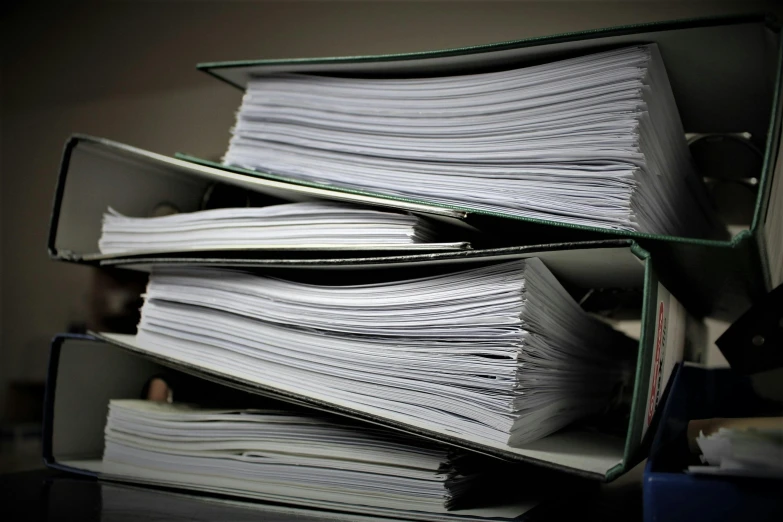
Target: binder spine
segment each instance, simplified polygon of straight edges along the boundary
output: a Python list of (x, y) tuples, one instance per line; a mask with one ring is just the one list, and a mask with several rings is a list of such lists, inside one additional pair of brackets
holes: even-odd
[(58, 334), (52, 339), (48, 364), (43, 408), (42, 437), (42, 456), (44, 464), (49, 468), (94, 477), (95, 473), (82, 469), (61, 464), (54, 458), (53, 447), (55, 404), (58, 374), (61, 350), (64, 342), (68, 340), (81, 340), (98, 342), (99, 340), (90, 335), (78, 334)]
[(66, 143), (63, 152), (54, 195), (50, 220), (47, 244), (47, 249), (49, 257), (53, 259), (66, 261), (77, 262), (81, 257), (72, 252), (65, 251), (59, 252), (56, 247), (56, 241), (61, 209), (72, 152), (82, 139), (81, 135), (73, 135)]

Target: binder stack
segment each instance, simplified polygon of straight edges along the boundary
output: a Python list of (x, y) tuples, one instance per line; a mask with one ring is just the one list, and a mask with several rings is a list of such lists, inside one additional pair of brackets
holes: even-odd
[[(67, 142), (55, 196), (48, 247), (55, 260), (150, 272), (136, 335), (94, 331), (87, 336), (60, 336), (53, 342), (46, 402), (45, 459), (49, 466), (116, 481), (353, 514), (420, 520), (511, 520), (552, 509), (552, 484), (567, 484), (574, 496), (592, 483), (613, 481), (646, 457), (666, 386), (677, 363), (704, 348), (693, 334), (697, 316), (730, 319), (783, 279), (783, 183), (779, 180), (781, 31), (762, 17), (742, 17), (664, 23), (409, 55), (201, 64), (198, 68), (246, 92), (222, 164), (183, 155), (169, 157), (105, 139), (76, 134)], [(747, 133), (764, 154), (752, 223), (726, 225), (703, 180), (708, 176), (690, 154), (685, 133)], [(108, 378), (83, 385), (79, 365), (86, 359), (99, 360)], [(143, 395), (155, 378), (169, 390), (162, 404)]]

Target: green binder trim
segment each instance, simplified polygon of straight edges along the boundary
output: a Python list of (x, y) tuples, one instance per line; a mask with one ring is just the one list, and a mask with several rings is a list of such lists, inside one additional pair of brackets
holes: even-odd
[(634, 387), (623, 455), (623, 461), (607, 471), (605, 481), (610, 482), (626, 472), (634, 465), (633, 459), (640, 445), (644, 420), (646, 393), (649, 386), (650, 370), (652, 365), (650, 354), (654, 341), (655, 315), (657, 295), (657, 278), (654, 273), (649, 252), (635, 242), (630, 245), (631, 252), (645, 263), (645, 268), (641, 317), (646, 319), (641, 328), (634, 380)]

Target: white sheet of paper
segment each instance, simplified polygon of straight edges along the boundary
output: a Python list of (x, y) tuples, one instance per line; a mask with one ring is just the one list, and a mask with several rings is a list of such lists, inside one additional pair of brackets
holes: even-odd
[(535, 502), (517, 502), (512, 506), (489, 507), (461, 514), (459, 510), (446, 512), (447, 503), (455, 491), (453, 481), (463, 484), (480, 479), (481, 475), (461, 477), (448, 474), (450, 455), (447, 449), (422, 443), (388, 431), (363, 426), (359, 429), (330, 418), (293, 412), (269, 410), (203, 410), (184, 405), (135, 400), (111, 400), (105, 433), (106, 446), (101, 471), (104, 476), (199, 488), (290, 503), (362, 512), (378, 510), (385, 514), (431, 514), (459, 520), (469, 516), (514, 518), (534, 506)]

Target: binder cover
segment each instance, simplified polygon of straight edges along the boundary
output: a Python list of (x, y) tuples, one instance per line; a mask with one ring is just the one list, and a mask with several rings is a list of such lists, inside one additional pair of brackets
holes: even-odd
[[(96, 263), (101, 260), (142, 257), (146, 254), (99, 254), (98, 249), (103, 214), (111, 207), (126, 215), (137, 217), (148, 216), (156, 208), (164, 206), (186, 212), (199, 210), (208, 191), (217, 184), (225, 184), (269, 197), (275, 202), (288, 202), (318, 199), (328, 199), (363, 205), (390, 206), (388, 201), (373, 196), (338, 192), (332, 190), (288, 184), (256, 177), (250, 177), (161, 155), (105, 139), (75, 134), (66, 143), (55, 194), (48, 241), (48, 253), (53, 259), (77, 262)], [(314, 252), (333, 251), (345, 256), (364, 251), (419, 252), (458, 250), (468, 247), (464, 242), (399, 245), (360, 245), (344, 247), (328, 247), (320, 245), (286, 246), (256, 246), (238, 245), (232, 248), (155, 252), (173, 254), (215, 252), (237, 256), (252, 254), (257, 257), (283, 252), (289, 255), (309, 256)], [(460, 220), (465, 213), (414, 202), (393, 205), (395, 209), (421, 214), (433, 219), (456, 224), (469, 234)]]
[[(774, 20), (759, 14), (640, 24), (438, 51), (388, 55), (279, 60), (254, 60), (198, 64), (199, 69), (242, 90), (250, 78), (257, 75), (288, 72), (386, 77), (454, 74), (502, 69), (638, 43), (656, 42), (662, 54), (685, 129), (692, 133), (751, 133), (753, 143), (764, 151), (763, 168), (758, 177), (758, 189), (752, 223), (728, 241), (704, 240), (608, 230), (485, 212), (465, 207), (439, 206), (465, 213), (467, 221), (486, 233), (500, 234), (506, 245), (562, 242), (631, 236), (659, 259), (672, 261), (659, 267), (661, 277), (680, 294), (691, 312), (733, 320), (756, 298), (783, 282), (783, 200), (783, 183), (777, 174), (783, 167), (776, 160), (780, 146), (781, 106), (781, 50), (780, 25)], [(217, 167), (258, 178), (283, 181), (303, 187), (325, 188), (320, 184), (294, 180), (268, 173), (224, 166), (187, 155), (178, 156), (201, 165)], [(388, 194), (362, 192), (392, 202), (411, 203)], [(339, 187), (329, 186), (330, 190), (343, 191)], [(514, 225), (519, 233), (509, 233)]]
[[(148, 358), (106, 343), (90, 335), (60, 334), (52, 342), (44, 408), (43, 451), (44, 462), (48, 467), (113, 482), (130, 483), (154, 488), (161, 500), (194, 498), (191, 495), (208, 495), (201, 503), (208, 500), (265, 511), (266, 505), (236, 504), (236, 499), (240, 498), (273, 503), (268, 507), (279, 513), (291, 513), (291, 503), (279, 503), (273, 494), (229, 493), (221, 488), (195, 485), (181, 486), (126, 477), (116, 477), (104, 473), (102, 459), (108, 404), (110, 399), (138, 399), (144, 384), (150, 377), (164, 372), (168, 375), (180, 366), (163, 361), (158, 363)], [(557, 508), (549, 502), (509, 498), (508, 504), (489, 509), (491, 513), (498, 514), (498, 518), (487, 518), (487, 512), (480, 507), (476, 509), (460, 509), (443, 514), (433, 513), (405, 512), (359, 505), (345, 509), (357, 515), (345, 515), (340, 510), (340, 516), (352, 520), (367, 520), (380, 515), (385, 521), (405, 515), (406, 519), (445, 522), (479, 520), (511, 520), (499, 513), (513, 512), (514, 520), (525, 520)], [(337, 515), (336, 505), (315, 500), (302, 500), (295, 505), (296, 513), (316, 515)], [(229, 384), (208, 374), (193, 371), (189, 373), (224, 384)], [(574, 490), (569, 493), (574, 500), (583, 498), (581, 490)], [(155, 497), (155, 492), (147, 490), (146, 497)], [(144, 498), (144, 490), (140, 489), (137, 498)], [(87, 377), (85, 367), (92, 369)], [(256, 519), (263, 511), (256, 511)]]
[[(601, 480), (613, 480), (643, 458), (643, 446), (661, 394), (674, 363), (681, 359), (685, 342), (685, 311), (676, 298), (660, 283), (648, 253), (628, 240), (586, 244), (550, 245), (546, 247), (519, 247), (482, 251), (352, 259), (294, 260), (248, 260), (235, 263), (274, 273), (282, 269), (290, 271), (307, 269), (309, 273), (322, 272), (325, 277), (337, 270), (382, 270), (386, 275), (398, 270), (407, 275), (417, 270), (437, 270), (536, 256), (568, 287), (582, 289), (618, 289), (639, 294), (641, 331), (635, 373), (629, 380), (630, 409), (628, 421), (619, 435), (602, 434), (585, 429), (567, 429), (521, 448), (514, 448), (477, 438), (454, 436), (436, 425), (349, 402), (332, 401), (313, 395), (305, 394), (293, 387), (285, 388), (237, 377), (218, 367), (152, 355), (130, 335), (101, 333), (97, 337), (164, 364), (236, 387), (298, 404), (334, 412), (467, 449), (509, 460), (529, 462)], [(217, 263), (225, 266), (225, 259)]]

